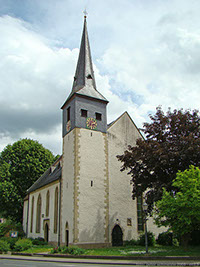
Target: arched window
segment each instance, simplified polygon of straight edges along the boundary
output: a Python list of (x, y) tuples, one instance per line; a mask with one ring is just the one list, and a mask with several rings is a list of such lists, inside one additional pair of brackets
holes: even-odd
[(58, 187), (56, 187), (55, 192), (54, 207), (54, 233), (57, 233), (58, 217)]
[(41, 195), (39, 194), (37, 202), (37, 207), (36, 222), (36, 233), (40, 233), (41, 223), (41, 203), (42, 205), (41, 199)]
[(50, 216), (49, 215), (49, 202), (50, 196), (49, 191), (48, 189), (46, 196), (46, 217)]
[(33, 230), (33, 222), (34, 208), (34, 195), (32, 198), (31, 212), (31, 218), (30, 231), (32, 234)]

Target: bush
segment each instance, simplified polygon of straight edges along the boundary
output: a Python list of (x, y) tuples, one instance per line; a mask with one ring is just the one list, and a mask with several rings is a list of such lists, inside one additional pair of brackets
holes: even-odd
[(194, 230), (191, 234), (191, 238), (189, 242), (189, 245), (196, 246), (200, 245), (200, 230)]
[(15, 244), (15, 248), (14, 246), (15, 251), (23, 251), (28, 249), (32, 247), (32, 241), (29, 239), (22, 239), (18, 240)]
[(81, 255), (85, 253), (85, 250), (81, 248), (77, 247), (64, 247), (61, 249), (61, 253), (64, 254), (77, 255)]
[[(154, 246), (155, 244), (156, 243), (154, 234), (151, 232), (147, 232), (148, 246)], [(145, 233), (141, 235), (140, 236), (138, 241), (138, 245), (145, 246)]]
[(3, 237), (12, 230), (13, 231), (18, 231), (18, 235), (19, 237), (23, 237), (24, 235), (23, 227), (22, 227), (21, 223), (16, 223), (8, 219), (9, 220), (4, 221), (6, 222), (0, 224), (0, 237)]
[(57, 253), (67, 254), (74, 255), (81, 255), (85, 253), (85, 250), (81, 248), (77, 247), (69, 247), (63, 246), (65, 247), (56, 247), (52, 249), (50, 253), (52, 254)]
[(157, 239), (156, 242), (160, 245), (168, 246), (172, 246), (173, 244), (173, 234), (174, 233), (170, 232), (166, 231), (168, 232), (163, 232), (159, 234)]
[(2, 237), (1, 240), (3, 240), (7, 242), (10, 246), (10, 249), (13, 250), (15, 246), (15, 244), (18, 240), (18, 238), (4, 237)]
[(0, 240), (0, 252), (8, 252), (6, 251), (10, 250), (10, 245), (8, 244), (9, 243), (3, 240)]
[(44, 238), (40, 237), (33, 239), (32, 242), (33, 245), (42, 245), (40, 246), (44, 245), (47, 245), (47, 242), (45, 242)]
[(131, 239), (133, 240), (128, 240), (124, 241), (124, 246), (134, 246), (138, 245), (138, 240), (137, 240)]

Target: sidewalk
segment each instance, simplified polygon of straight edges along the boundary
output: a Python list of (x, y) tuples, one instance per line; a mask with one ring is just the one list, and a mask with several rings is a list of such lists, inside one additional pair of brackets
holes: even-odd
[(37, 254), (32, 256), (18, 255), (0, 254), (0, 259), (6, 259), (32, 261), (54, 262), (65, 263), (75, 263), (96, 264), (119, 265), (137, 265), (160, 266), (200, 266), (200, 257), (195, 257), (198, 258), (194, 260), (193, 258), (189, 257), (157, 257), (153, 258), (147, 257), (140, 257), (140, 259), (132, 257), (130, 260), (130, 258), (122, 259), (122, 257), (118, 258), (114, 257), (100, 257), (102, 258), (97, 257), (93, 258), (85, 256), (86, 257), (74, 257), (63, 255), (59, 256), (55, 255), (56, 256), (41, 254)]

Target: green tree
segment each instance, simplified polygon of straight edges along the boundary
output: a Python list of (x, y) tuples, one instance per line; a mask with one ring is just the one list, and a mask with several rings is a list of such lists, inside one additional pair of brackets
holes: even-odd
[(162, 199), (156, 202), (155, 217), (155, 221), (158, 226), (166, 226), (170, 228), (176, 235), (180, 237), (183, 245), (186, 247), (190, 238), (190, 234), (195, 230), (200, 230), (200, 169), (191, 165), (189, 169), (188, 169), (183, 172), (179, 171), (176, 177), (173, 181), (172, 186), (177, 189), (177, 192), (171, 191), (168, 192), (164, 187)]
[(145, 123), (142, 131), (145, 135), (146, 139), (138, 139), (135, 146), (129, 146), (127, 151), (122, 155), (116, 157), (123, 163), (121, 171), (128, 170), (128, 174), (130, 174), (133, 187), (133, 198), (140, 196), (143, 192), (147, 192), (145, 197), (150, 211), (153, 207), (153, 203), (161, 198), (162, 194), (162, 188), (165, 187), (168, 191), (177, 189), (173, 188), (172, 181), (176, 176), (178, 170), (183, 171), (191, 165), (200, 166), (200, 121), (199, 112), (195, 110), (193, 111), (174, 110), (173, 112), (169, 109), (165, 116), (164, 112), (158, 106), (156, 114), (150, 116), (151, 123)]
[(28, 139), (23, 139), (16, 142), (12, 145), (7, 145), (0, 155), (0, 209), (1, 213), (5, 218), (9, 217), (17, 221), (22, 221), (23, 205), (23, 200), (26, 195), (26, 191), (46, 170), (55, 160), (59, 156), (55, 157), (48, 149), (46, 149), (40, 144), (36, 141)]

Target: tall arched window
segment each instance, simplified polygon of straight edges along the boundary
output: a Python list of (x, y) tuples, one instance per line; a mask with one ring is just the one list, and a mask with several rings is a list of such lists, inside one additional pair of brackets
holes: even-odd
[(37, 202), (37, 207), (36, 222), (36, 233), (40, 233), (41, 223), (41, 206), (42, 202), (41, 199), (41, 195), (39, 194)]
[(55, 192), (54, 207), (54, 233), (57, 233), (58, 217), (58, 187), (56, 187)]
[(48, 189), (46, 196), (46, 217), (50, 216), (49, 215), (49, 202), (50, 196), (49, 191)]
[(34, 208), (34, 195), (32, 198), (32, 202), (31, 205), (32, 203), (31, 208), (31, 218), (30, 231), (32, 234), (33, 230), (33, 222)]

